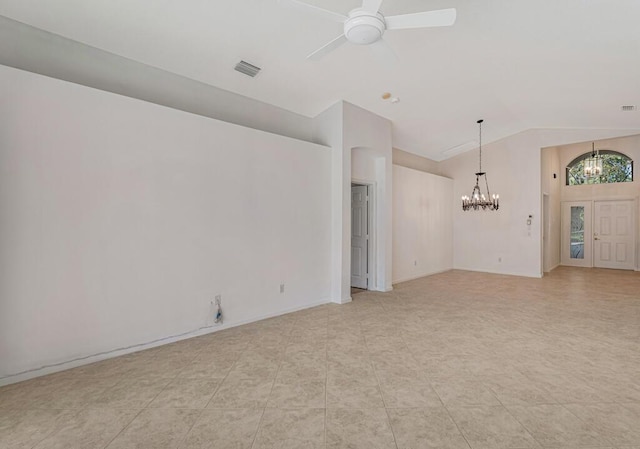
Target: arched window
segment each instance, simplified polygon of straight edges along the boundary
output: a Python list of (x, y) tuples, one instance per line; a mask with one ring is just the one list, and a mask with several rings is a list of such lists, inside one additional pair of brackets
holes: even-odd
[(602, 159), (602, 164), (603, 170), (601, 175), (589, 177), (585, 176), (584, 169), (585, 161), (591, 157), (592, 153), (586, 153), (574, 159), (566, 168), (566, 185), (599, 184), (608, 183), (629, 182), (633, 181), (633, 162), (630, 158), (623, 154), (618, 152), (607, 150), (600, 150), (599, 153)]

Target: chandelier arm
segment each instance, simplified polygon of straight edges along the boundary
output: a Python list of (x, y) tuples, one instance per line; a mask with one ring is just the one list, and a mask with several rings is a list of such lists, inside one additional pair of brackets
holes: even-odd
[(491, 197), (488, 184), (488, 178), (485, 172), (484, 178), (485, 176), (485, 181), (487, 192), (487, 199), (490, 200), (491, 200)]

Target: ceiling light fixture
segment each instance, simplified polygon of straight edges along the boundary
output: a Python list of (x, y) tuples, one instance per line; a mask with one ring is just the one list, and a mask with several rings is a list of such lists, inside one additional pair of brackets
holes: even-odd
[[(486, 172), (482, 172), (482, 126), (483, 120), (481, 119), (477, 121), (479, 128), (479, 170), (476, 174), (476, 182), (472, 192), (471, 197), (467, 196), (462, 196), (462, 207), (463, 211), (483, 209), (481, 210), (498, 210), (499, 206), (499, 195), (495, 194), (491, 196), (490, 192)], [(486, 197), (481, 191), (479, 184), (479, 178), (484, 176), (487, 194)]]
[(586, 159), (584, 165), (584, 173), (585, 177), (596, 177), (602, 175), (603, 167), (603, 163), (602, 158), (599, 153), (599, 150), (595, 150), (595, 145), (592, 141), (592, 150), (591, 157)]

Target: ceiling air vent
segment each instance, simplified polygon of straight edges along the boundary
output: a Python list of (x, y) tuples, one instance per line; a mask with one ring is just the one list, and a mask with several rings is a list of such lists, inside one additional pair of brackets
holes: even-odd
[(261, 70), (262, 69), (245, 61), (241, 61), (235, 65), (235, 70), (251, 77), (255, 77)]
[(625, 105), (621, 106), (621, 111), (634, 111), (638, 108), (634, 105)]

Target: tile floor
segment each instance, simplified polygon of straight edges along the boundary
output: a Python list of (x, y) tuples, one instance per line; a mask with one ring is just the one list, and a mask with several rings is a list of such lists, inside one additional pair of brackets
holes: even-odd
[(322, 306), (0, 388), (0, 448), (207, 448), (300, 449), (537, 448), (609, 448), (640, 449), (640, 273), (601, 270), (559, 268), (541, 280), (454, 271), (397, 285), (392, 293), (359, 293), (351, 304)]

